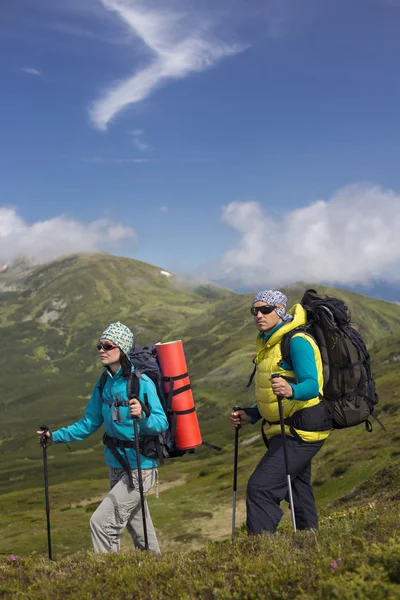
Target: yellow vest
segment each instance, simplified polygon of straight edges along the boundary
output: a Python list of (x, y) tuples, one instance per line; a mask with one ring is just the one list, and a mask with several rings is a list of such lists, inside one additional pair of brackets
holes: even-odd
[[(257, 403), (260, 414), (267, 422), (264, 427), (264, 432), (268, 438), (281, 433), (279, 421), (279, 411), (277, 398), (272, 390), (270, 379), (273, 373), (278, 373), (282, 376), (296, 378), (295, 372), (291, 370), (286, 370), (279, 365), (282, 359), (281, 346), (281, 341), (284, 335), (295, 328), (306, 325), (306, 311), (300, 304), (296, 304), (289, 312), (294, 318), (280, 327), (266, 342), (259, 333), (256, 342), (256, 356), (255, 361), (256, 367), (255, 382)], [(282, 399), (284, 418), (288, 418), (299, 410), (308, 408), (317, 405), (320, 401), (319, 396), (306, 401)], [(313, 349), (317, 368), (320, 395), (323, 393), (323, 368), (321, 356), (318, 346), (310, 336), (300, 332), (293, 337), (304, 337), (311, 345)], [(331, 430), (315, 432), (296, 430), (299, 436), (306, 442), (313, 442), (322, 440), (328, 437)], [(285, 426), (286, 433), (290, 435), (289, 427)]]

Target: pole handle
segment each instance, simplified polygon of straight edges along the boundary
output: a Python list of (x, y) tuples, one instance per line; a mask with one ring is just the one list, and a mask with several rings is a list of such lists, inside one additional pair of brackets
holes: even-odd
[[(131, 396), (133, 397), (129, 399), (132, 400), (137, 400), (141, 406), (142, 410), (147, 419), (150, 416), (151, 412), (149, 406), (145, 405), (147, 404), (143, 402), (136, 396)], [(132, 419), (137, 419), (140, 417), (132, 417)]]
[[(243, 408), (239, 406), (234, 406), (232, 409), (233, 412), (235, 412), (239, 410), (243, 410)], [(239, 425), (236, 426), (236, 430), (240, 429), (241, 427), (240, 423)]]
[(49, 439), (47, 435), (46, 434), (51, 430), (45, 425), (41, 425), (38, 429), (43, 431), (39, 439), (39, 443), (40, 445), (43, 449), (47, 447), (49, 443)]
[[(278, 373), (274, 373), (273, 375), (272, 373), (271, 379), (276, 379), (281, 377), (282, 376)], [(280, 402), (283, 398), (283, 396), (277, 396), (277, 397)]]

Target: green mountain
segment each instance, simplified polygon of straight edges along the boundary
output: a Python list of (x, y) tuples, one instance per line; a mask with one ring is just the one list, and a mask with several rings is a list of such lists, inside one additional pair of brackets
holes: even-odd
[[(252, 365), (255, 331), (249, 311), (252, 294), (238, 294), (225, 288), (182, 281), (152, 265), (106, 254), (73, 255), (38, 267), (23, 263), (0, 274), (0, 327), (4, 348), (0, 355), (2, 381), (0, 439), (3, 460), (0, 466), (0, 512), (5, 523), (0, 550), (11, 553), (45, 552), (46, 544), (43, 499), (43, 458), (34, 432), (43, 421), (52, 429), (71, 423), (80, 418), (99, 372), (95, 343), (102, 330), (112, 321), (121, 320), (132, 329), (138, 344), (176, 339), (183, 340), (203, 437), (224, 447), (218, 455), (203, 448), (160, 469), (161, 492), (160, 499), (150, 498), (152, 514), (165, 548), (202, 547), (208, 539), (224, 539), (229, 536), (232, 464), (232, 430), (227, 420), (231, 407), (236, 404), (249, 405), (253, 400), (252, 392), (245, 388)], [(291, 304), (299, 300), (307, 287), (343, 298), (351, 309), (354, 321), (369, 345), (380, 396), (379, 414), (389, 430), (385, 433), (376, 426), (370, 435), (362, 427), (333, 433), (315, 461), (314, 482), (318, 503), (321, 508), (345, 494), (369, 476), (390, 464), (400, 452), (399, 411), (400, 306), (340, 290), (316, 285), (297, 284), (284, 288)], [(49, 447), (49, 469), (53, 529), (58, 555), (90, 547), (87, 519), (107, 491), (106, 472), (102, 456), (101, 432), (82, 443)], [(264, 451), (258, 426), (241, 430), (238, 517), (244, 516), (244, 494), (247, 478)], [(128, 548), (131, 541), (124, 537), (123, 544)]]

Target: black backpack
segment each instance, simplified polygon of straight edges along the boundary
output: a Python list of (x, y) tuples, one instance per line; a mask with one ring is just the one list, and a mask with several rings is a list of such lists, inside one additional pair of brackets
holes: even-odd
[(333, 297), (319, 296), (315, 290), (308, 289), (300, 302), (307, 312), (307, 322), (306, 326), (294, 329), (284, 336), (281, 341), (282, 361), (291, 365), (290, 352), (290, 340), (296, 333), (303, 332), (311, 336), (315, 341), (320, 349), (323, 365), (323, 374), (324, 378), (323, 397), (333, 420), (333, 428), (337, 429), (348, 428), (365, 422), (367, 431), (372, 431), (372, 427), (369, 417), (373, 417), (384, 430), (385, 428), (379, 420), (373, 413), (379, 397), (376, 392), (375, 382), (372, 376), (369, 353), (361, 336), (351, 323), (350, 311), (343, 301)]

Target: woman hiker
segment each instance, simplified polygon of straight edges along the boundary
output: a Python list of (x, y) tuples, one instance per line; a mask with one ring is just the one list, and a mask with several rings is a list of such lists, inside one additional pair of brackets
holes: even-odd
[[(133, 419), (137, 419), (139, 435), (157, 435), (168, 429), (167, 420), (153, 383), (145, 374), (141, 374), (138, 399), (129, 399), (127, 382), (134, 368), (128, 357), (133, 345), (133, 334), (127, 326), (117, 322), (111, 324), (100, 336), (97, 346), (100, 361), (106, 374), (103, 389), (100, 389), (101, 376), (97, 381), (84, 413), (84, 417), (71, 425), (46, 434), (50, 443), (70, 442), (83, 440), (95, 432), (104, 424), (108, 444), (104, 449), (105, 461), (109, 469), (110, 492), (95, 511), (90, 520), (90, 529), (94, 551), (98, 553), (117, 552), (120, 548), (120, 536), (126, 526), (136, 547), (142, 550), (145, 549), (143, 520), (138, 480), (138, 459), (135, 452)], [(157, 460), (140, 455), (142, 469), (143, 491), (147, 493), (157, 480)], [(159, 555), (160, 550), (146, 501), (145, 501), (148, 549)], [(127, 468), (121, 467), (124, 460)], [(37, 432), (40, 437), (43, 433), (41, 430)], [(143, 410), (145, 406), (150, 410)]]

